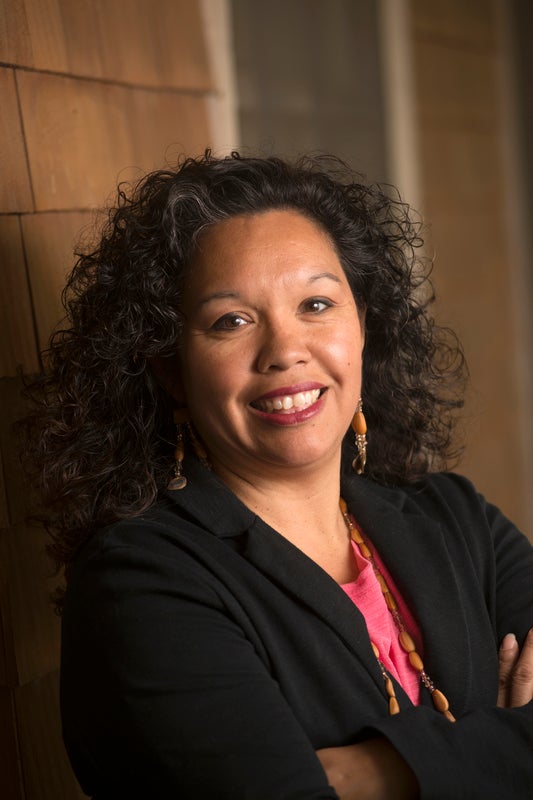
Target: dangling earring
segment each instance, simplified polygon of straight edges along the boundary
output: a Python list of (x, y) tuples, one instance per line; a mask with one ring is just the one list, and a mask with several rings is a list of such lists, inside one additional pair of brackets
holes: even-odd
[(355, 445), (358, 452), (356, 457), (352, 462), (352, 467), (357, 474), (363, 474), (366, 463), (366, 447), (367, 443), (366, 438), (367, 427), (365, 418), (362, 409), (362, 402), (360, 398), (357, 404), (355, 413), (352, 421), (351, 426), (355, 434)]
[(167, 490), (182, 490), (187, 484), (187, 480), (183, 473), (182, 467), (184, 456), (184, 450), (183, 427), (189, 420), (188, 410), (183, 408), (173, 410), (173, 417), (176, 427), (176, 445), (174, 453), (175, 462), (174, 471), (174, 475), (169, 482), (167, 486)]
[(187, 420), (187, 429), (189, 437), (197, 457), (203, 465), (209, 469), (211, 469), (211, 467), (206, 450), (196, 434), (196, 433), (191, 422)]

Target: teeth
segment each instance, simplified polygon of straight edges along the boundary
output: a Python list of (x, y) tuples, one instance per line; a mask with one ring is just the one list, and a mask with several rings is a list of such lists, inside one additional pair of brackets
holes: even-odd
[(259, 409), (268, 413), (276, 412), (289, 411), (294, 408), (299, 410), (303, 410), (317, 401), (320, 395), (320, 389), (316, 389), (297, 393), (293, 395), (289, 395), (266, 399), (256, 404)]

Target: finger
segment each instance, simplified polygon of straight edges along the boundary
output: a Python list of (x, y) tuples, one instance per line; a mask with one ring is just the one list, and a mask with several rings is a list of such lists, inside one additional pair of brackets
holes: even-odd
[(533, 699), (533, 629), (531, 629), (525, 639), (518, 659), (513, 669), (510, 690), (510, 707), (515, 707), (524, 705)]
[(518, 660), (520, 654), (518, 644), (514, 634), (510, 633), (503, 638), (498, 654), (499, 666), (499, 684), (497, 705), (500, 707), (509, 707), (512, 682), (513, 669)]

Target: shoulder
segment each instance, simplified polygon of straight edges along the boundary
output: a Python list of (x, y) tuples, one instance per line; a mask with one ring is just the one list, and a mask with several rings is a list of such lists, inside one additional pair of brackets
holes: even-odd
[(469, 479), (456, 473), (447, 472), (429, 474), (419, 482), (403, 489), (410, 503), (419, 506), (421, 510), (434, 514), (438, 512), (445, 516), (449, 513), (458, 516), (482, 517), (486, 512), (487, 504), (484, 498)]
[(478, 517), (485, 513), (487, 504), (470, 480), (458, 474), (449, 472), (430, 473), (417, 483), (398, 486), (385, 486), (366, 479), (359, 479), (354, 491), (368, 502), (404, 513), (412, 513), (426, 515), (444, 522), (452, 515)]
[(430, 473), (420, 481), (411, 485), (388, 487), (364, 480), (360, 483), (358, 491), (368, 504), (403, 515), (413, 515), (426, 520), (428, 526), (439, 526), (449, 540), (454, 539), (467, 543), (476, 549), (485, 546), (493, 547), (493, 543), (512, 537), (522, 536), (513, 523), (503, 514), (499, 508), (486, 500), (469, 479), (456, 473)]
[(114, 551), (123, 549), (145, 551), (163, 556), (172, 554), (187, 537), (200, 534), (200, 530), (196, 524), (181, 514), (179, 508), (164, 500), (156, 503), (140, 515), (121, 519), (96, 531), (80, 552), (78, 561), (86, 561), (113, 555)]
[(223, 542), (185, 514), (171, 502), (163, 500), (138, 516), (118, 521), (97, 531), (81, 550), (69, 573), (66, 603), (89, 594), (97, 605), (105, 598), (115, 603), (134, 592), (139, 595), (178, 591), (212, 597), (216, 583), (215, 578), (220, 569), (221, 558), (219, 552), (224, 546)]

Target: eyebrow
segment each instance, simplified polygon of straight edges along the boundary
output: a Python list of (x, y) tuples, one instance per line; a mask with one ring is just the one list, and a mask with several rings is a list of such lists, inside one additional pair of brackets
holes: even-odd
[[(213, 301), (227, 299), (233, 299), (238, 300), (240, 296), (239, 292), (232, 290), (220, 290), (222, 291), (215, 292), (202, 298), (198, 302), (198, 307), (201, 307)], [(342, 283), (341, 279), (333, 273), (327, 272), (323, 272), (310, 276), (307, 282), (308, 285), (323, 279), (328, 279), (333, 281), (338, 284)]]
[(238, 299), (240, 296), (238, 292), (229, 290), (221, 290), (223, 291), (216, 292), (206, 296), (206, 297), (200, 299), (197, 304), (199, 307), (209, 303), (215, 300), (222, 299)]
[(312, 283), (319, 280), (326, 278), (332, 280), (340, 285), (342, 283), (341, 279), (336, 275), (332, 273), (328, 272), (322, 272), (312, 276), (308, 279), (308, 283)]

